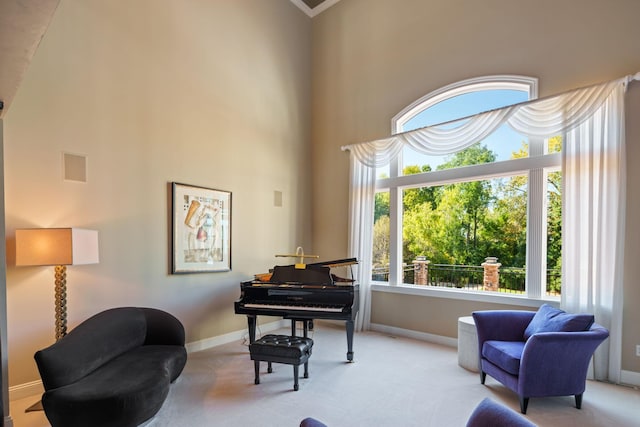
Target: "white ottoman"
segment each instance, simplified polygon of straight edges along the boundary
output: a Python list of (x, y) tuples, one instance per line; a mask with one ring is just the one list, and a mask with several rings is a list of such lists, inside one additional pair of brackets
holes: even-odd
[(458, 365), (466, 369), (475, 372), (479, 372), (478, 365), (479, 361), (478, 352), (478, 343), (476, 327), (472, 315), (458, 318)]

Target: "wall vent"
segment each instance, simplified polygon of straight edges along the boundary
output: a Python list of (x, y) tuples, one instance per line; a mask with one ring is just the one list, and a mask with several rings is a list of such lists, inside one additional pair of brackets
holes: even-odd
[(65, 181), (73, 181), (87, 183), (87, 160), (86, 156), (68, 153), (63, 153), (63, 177)]

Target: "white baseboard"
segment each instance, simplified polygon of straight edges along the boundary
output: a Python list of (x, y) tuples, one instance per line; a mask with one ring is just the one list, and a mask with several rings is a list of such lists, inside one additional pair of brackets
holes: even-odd
[[(246, 338), (248, 343), (248, 332), (247, 328), (242, 330), (233, 332), (189, 343), (185, 345), (187, 352), (190, 353), (204, 350)], [(256, 325), (256, 336), (259, 336), (263, 332), (268, 332), (279, 329), (286, 326), (288, 321), (282, 319), (262, 325)]]
[(44, 388), (41, 380), (39, 380), (17, 385), (9, 388), (9, 400), (16, 400), (32, 396), (40, 396), (44, 392)]
[(369, 328), (374, 331), (392, 335), (400, 336), (430, 342), (447, 346), (457, 348), (458, 343), (457, 339), (443, 336), (399, 328), (386, 325), (372, 323)]
[(638, 387), (640, 387), (640, 373), (632, 371), (628, 371), (622, 370), (621, 373), (621, 383), (624, 384), (633, 386)]

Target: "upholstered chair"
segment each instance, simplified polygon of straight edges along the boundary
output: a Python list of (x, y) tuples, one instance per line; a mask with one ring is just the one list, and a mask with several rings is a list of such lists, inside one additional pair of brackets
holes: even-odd
[(325, 424), (320, 421), (316, 419), (311, 417), (306, 417), (308, 418), (303, 419), (300, 424), (300, 427), (327, 427), (326, 424)]
[(470, 416), (465, 427), (536, 427), (536, 425), (521, 415), (509, 408), (489, 398), (485, 398), (479, 403)]
[(478, 336), (480, 378), (483, 385), (488, 374), (518, 395), (522, 414), (526, 414), (528, 404), (530, 397), (541, 397), (574, 395), (577, 409), (581, 409), (582, 397), (585, 390), (588, 366), (595, 350), (609, 335), (607, 329), (595, 323), (593, 315), (581, 314), (570, 314), (545, 304), (537, 311), (503, 310), (477, 311), (473, 313)]

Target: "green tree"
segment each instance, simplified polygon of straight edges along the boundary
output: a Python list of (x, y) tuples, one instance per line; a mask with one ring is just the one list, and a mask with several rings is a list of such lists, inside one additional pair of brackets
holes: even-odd
[[(561, 272), (562, 260), (561, 254), (562, 250), (562, 199), (561, 194), (562, 174), (559, 170), (555, 172), (550, 172), (547, 177), (548, 183), (548, 197), (547, 204), (548, 208), (547, 235), (547, 269)], [(561, 292), (561, 276), (558, 274), (551, 277), (547, 285), (549, 291), (557, 293)], [(561, 136), (557, 136), (548, 140), (548, 152), (560, 152), (562, 149), (562, 140)]]
[(390, 249), (390, 223), (389, 216), (382, 216), (374, 223), (373, 238), (372, 257), (373, 267), (384, 267), (389, 265)]
[(527, 197), (527, 179), (523, 176), (519, 176), (501, 180), (496, 187), (497, 196), (491, 213), (485, 224), (487, 244), (487, 252), (499, 258), (502, 265), (513, 267), (524, 267), (526, 260)]
[[(421, 205), (427, 201), (430, 205), (431, 209), (435, 209), (437, 205), (436, 197), (437, 199), (436, 188), (432, 187), (420, 187), (422, 188), (408, 189), (404, 190), (403, 195), (403, 208), (405, 212), (413, 207)], [(403, 170), (403, 175), (408, 175), (420, 173), (431, 172), (432, 168), (428, 165), (424, 165), (420, 167), (416, 165), (405, 166)]]
[(378, 221), (381, 217), (385, 216), (388, 218), (390, 214), (389, 196), (389, 192), (378, 192), (375, 194), (374, 209), (374, 223)]
[[(487, 256), (497, 256), (504, 267), (524, 267), (526, 261), (527, 206), (528, 179), (526, 175), (484, 181), (464, 182), (437, 187), (406, 189), (403, 193), (403, 262), (409, 263), (418, 256), (425, 255), (433, 264), (481, 264)], [(549, 172), (548, 179), (547, 268), (560, 270), (561, 263), (561, 172)], [(374, 263), (387, 266), (389, 259), (389, 192), (376, 194), (374, 237)], [(440, 170), (492, 162), (496, 159), (495, 154), (485, 146), (478, 143), (449, 157), (446, 162), (438, 166)], [(429, 172), (432, 167), (412, 165), (404, 168), (404, 175)], [(562, 144), (561, 136), (548, 140), (548, 152), (560, 152)], [(512, 153), (512, 159), (529, 157), (529, 145), (524, 141), (519, 150)], [(553, 291), (560, 291), (560, 278), (549, 280), (548, 288)]]
[(417, 256), (424, 255), (433, 262), (437, 262), (437, 240), (436, 231), (439, 225), (439, 216), (432, 210), (430, 202), (426, 201), (419, 205), (413, 207), (412, 209), (405, 211), (403, 218), (403, 257), (405, 263), (410, 263)]
[(471, 165), (489, 163), (496, 161), (496, 155), (484, 145), (477, 143), (452, 155), (448, 161), (438, 166), (436, 170), (442, 170)]
[[(455, 264), (480, 264), (488, 254), (485, 251), (485, 246), (482, 241), (485, 221), (493, 198), (491, 185), (490, 181), (473, 181), (475, 182), (457, 183), (444, 186), (438, 208), (442, 214), (446, 243), (449, 247), (449, 251)], [(496, 158), (495, 154), (485, 146), (478, 143), (466, 149), (456, 153), (446, 162), (439, 166), (438, 171), (457, 167), (493, 162)]]
[(491, 188), (488, 181), (479, 181), (475, 182), (453, 184), (445, 186), (438, 209), (441, 216), (440, 226), (444, 232), (441, 237), (440, 248), (443, 253), (447, 254), (453, 264), (480, 264), (487, 255), (484, 250), (484, 245), (482, 241), (484, 237), (484, 224), (491, 197)]

